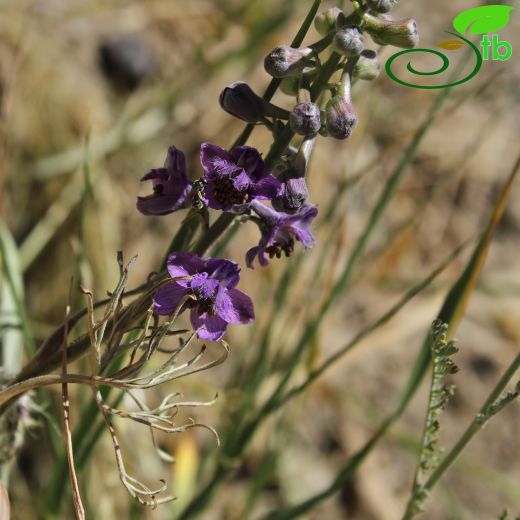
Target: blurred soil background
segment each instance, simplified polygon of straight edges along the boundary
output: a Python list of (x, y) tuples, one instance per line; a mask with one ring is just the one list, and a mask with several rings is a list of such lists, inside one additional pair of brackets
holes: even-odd
[[(138, 181), (150, 168), (162, 165), (168, 144), (185, 151), (192, 179), (201, 174), (197, 148), (204, 140), (229, 147), (244, 125), (219, 109), (218, 96), (224, 85), (244, 79), (260, 94), (269, 82), (262, 59), (274, 46), (291, 41), (312, 2), (308, 1), (210, 0), (0, 0), (0, 130), (1, 214), (19, 246), (28, 313), (35, 336), (41, 341), (63, 318), (71, 274), (100, 299), (117, 283), (116, 250), (140, 257), (130, 274), (130, 286), (136, 286), (155, 270), (184, 215), (178, 213), (160, 218), (143, 217), (135, 208), (135, 197), (150, 191)], [(513, 45), (513, 58), (505, 62), (488, 62), (473, 80), (453, 90), (417, 151), (416, 156), (354, 276), (353, 282), (334, 306), (306, 358), (310, 369), (392, 306), (404, 292), (429, 274), (456, 246), (481, 232), (499, 189), (512, 167), (519, 149), (519, 84), (520, 20), (516, 13), (499, 36)], [(256, 518), (282, 504), (297, 502), (326, 488), (347, 456), (355, 452), (393, 409), (424, 336), (447, 291), (467, 261), (469, 248), (423, 293), (310, 387), (307, 392), (265, 423), (232, 478), (220, 488), (204, 519)], [(315, 222), (317, 245), (308, 253), (285, 309), (274, 320), (271, 350), (282, 353), (316, 303), (326, 298), (386, 181), (439, 92), (406, 88), (393, 82), (383, 73), (377, 81), (356, 83), (352, 99), (361, 120), (352, 138), (345, 142), (319, 138), (312, 162), (308, 189), (321, 212)], [(455, 360), (461, 370), (454, 378), (458, 390), (441, 418), (443, 445), (454, 444), (520, 346), (520, 187), (517, 183), (491, 248), (487, 263), (457, 334), (460, 350)], [(164, 477), (180, 502), (147, 512), (131, 502), (118, 479), (109, 437), (105, 434), (79, 479), (91, 518), (171, 519), (202, 482), (216, 447), (206, 431), (161, 437), (161, 447), (179, 459), (175, 466), (158, 462), (145, 429), (116, 420), (131, 470), (152, 484)], [(520, 403), (514, 403), (487, 425), (447, 474), (428, 501), (424, 520), (497, 518), (505, 507), (520, 515)], [(426, 381), (403, 417), (369, 457), (350, 484), (306, 516), (310, 519), (398, 520), (409, 496), (428, 390)], [(225, 365), (182, 382), (178, 390), (191, 399), (208, 399), (219, 392), (217, 404), (195, 415), (218, 430), (233, 427), (226, 422), (226, 409), (241, 389), (226, 386), (228, 372), (247, 361), (258, 337), (268, 324), (281, 272), (299, 258), (273, 261), (268, 268), (245, 269), (244, 252), (258, 240), (255, 226), (246, 223), (223, 253), (243, 266), (242, 288), (255, 300), (257, 328), (235, 327), (228, 334), (232, 354)], [(11, 498), (14, 520), (43, 518), (45, 490), (54, 468), (51, 442), (44, 419), (28, 438), (11, 472)], [(463, 1), (401, 1), (393, 15), (417, 18), (422, 46), (431, 48), (444, 39), (456, 13), (473, 5)], [(265, 154), (272, 139), (265, 128), (257, 128), (250, 142)], [(325, 226), (319, 222), (340, 189), (338, 218)], [(72, 392), (72, 422), (90, 394), (76, 387)], [(251, 485), (267, 459), (273, 461), (269, 477), (260, 490)], [(58, 389), (51, 390), (55, 400), (46, 413), (60, 417)], [(278, 92), (273, 101), (289, 109), (294, 100)], [(69, 498), (58, 517), (73, 518)], [(82, 294), (74, 293), (75, 309), (85, 304)], [(323, 248), (329, 248), (323, 265), (317, 262)], [(382, 63), (396, 49), (382, 49)], [(305, 43), (319, 39), (312, 28)]]

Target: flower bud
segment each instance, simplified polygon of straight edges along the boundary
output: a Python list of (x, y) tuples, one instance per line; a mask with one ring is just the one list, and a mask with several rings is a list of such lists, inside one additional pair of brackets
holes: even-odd
[(296, 96), (298, 92), (299, 84), (299, 78), (296, 76), (288, 76), (290, 77), (283, 78), (280, 84), (280, 90), (285, 94), (291, 96)]
[(282, 45), (277, 47), (267, 55), (264, 61), (264, 67), (267, 73), (276, 78), (282, 78), (295, 75), (302, 73), (307, 63), (306, 58), (313, 54), (314, 50), (308, 47), (299, 49), (284, 45)]
[(223, 110), (240, 119), (250, 123), (254, 123), (260, 121), (264, 121), (266, 116), (284, 119), (288, 118), (288, 112), (283, 109), (265, 101), (259, 96), (244, 82), (239, 81), (233, 83), (225, 88), (221, 93), (219, 97), (219, 102)]
[(416, 47), (419, 42), (419, 37), (417, 29), (417, 24), (415, 20), (411, 18), (400, 20), (383, 19), (375, 17), (365, 13), (363, 17), (363, 26), (369, 33), (375, 43), (382, 45), (391, 45), (402, 48), (408, 49)]
[(371, 50), (364, 50), (359, 57), (356, 63), (353, 71), (353, 75), (359, 79), (368, 80), (372, 80), (378, 77), (380, 73), (381, 69), (377, 55), (375, 51)]
[(315, 103), (309, 102), (303, 102), (297, 104), (294, 108), (289, 117), (290, 128), (297, 134), (305, 136), (311, 136), (316, 134), (321, 128), (321, 116), (319, 107)]
[(316, 141), (316, 136), (304, 139), (296, 153), (292, 155), (285, 165), (285, 169), (278, 175), (278, 180), (282, 182), (283, 189), (280, 195), (271, 200), (273, 207), (278, 211), (289, 213), (296, 213), (306, 202), (309, 195), (305, 180), (305, 176), (313, 147)]
[(309, 195), (305, 179), (304, 177), (294, 177), (286, 180), (283, 184), (283, 191), (281, 195), (273, 199), (272, 202), (273, 207), (278, 211), (282, 211), (288, 213), (293, 213), (299, 210), (304, 205), (307, 200)]
[(263, 100), (244, 82), (238, 81), (226, 87), (221, 93), (219, 99), (220, 105), (222, 109), (234, 116), (247, 122), (252, 123), (256, 122), (262, 119), (264, 115), (263, 106)]
[(358, 117), (353, 107), (348, 98), (338, 94), (330, 99), (326, 106), (326, 127), (329, 135), (334, 138), (339, 139), (346, 139), (350, 136), (357, 123)]
[(324, 36), (328, 34), (336, 29), (336, 22), (339, 16), (342, 12), (340, 8), (336, 7), (333, 7), (329, 9), (320, 13), (314, 20), (314, 24), (317, 32)]
[(379, 13), (387, 13), (397, 4), (397, 0), (366, 0), (366, 3), (370, 9)]
[(337, 30), (334, 37), (334, 49), (341, 55), (348, 57), (358, 56), (362, 51), (364, 47), (363, 35), (358, 26), (347, 26)]

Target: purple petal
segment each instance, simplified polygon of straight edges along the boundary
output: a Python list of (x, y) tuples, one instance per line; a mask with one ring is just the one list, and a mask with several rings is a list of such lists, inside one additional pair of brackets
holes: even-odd
[(278, 224), (283, 218), (284, 214), (276, 211), (268, 206), (254, 199), (251, 204), (252, 209), (263, 219), (266, 221), (266, 224), (273, 226)]
[(283, 184), (274, 177), (270, 175), (264, 178), (252, 187), (251, 194), (256, 197), (262, 199), (272, 199), (279, 196), (283, 193)]
[(204, 201), (208, 207), (216, 210), (220, 210), (225, 209), (223, 205), (217, 198), (214, 193), (215, 189), (215, 184), (209, 179), (204, 189)]
[(171, 282), (159, 288), (153, 298), (154, 309), (157, 314), (162, 315), (169, 315), (175, 312), (182, 299), (190, 291), (186, 288), (181, 286), (176, 282)]
[(238, 166), (246, 171), (248, 175), (253, 181), (257, 181), (266, 176), (265, 165), (263, 160), (259, 152), (255, 148), (247, 146), (242, 146), (233, 149), (229, 154), (232, 161)]
[(141, 181), (152, 181), (154, 189), (154, 193), (145, 197), (138, 197), (136, 205), (139, 211), (146, 215), (163, 215), (171, 213), (184, 207), (191, 190), (191, 184), (186, 176), (184, 155), (180, 151), (170, 146), (165, 163), (165, 167), (150, 170), (147, 174), (142, 177)]
[(303, 246), (307, 249), (311, 248), (313, 246), (315, 241), (314, 236), (310, 230), (302, 228), (293, 228), (296, 239), (301, 242)]
[(254, 182), (245, 171), (242, 170), (233, 180), (233, 184), (234, 188), (240, 191), (244, 191), (248, 189), (250, 186), (254, 187)]
[(309, 204), (302, 207), (297, 214), (299, 218), (299, 220), (307, 225), (309, 225), (312, 220), (317, 216), (318, 212), (318, 210), (316, 206), (312, 205)]
[[(149, 180), (156, 181), (156, 180), (164, 182), (168, 181), (169, 175), (166, 168), (155, 168), (152, 169), (140, 179), (142, 181), (140, 182)], [(154, 185), (162, 183), (160, 182), (154, 182)]]
[(173, 145), (168, 148), (167, 156), (164, 164), (164, 168), (166, 169), (170, 176), (177, 178), (178, 180), (187, 182), (186, 165), (185, 157), (182, 151), (178, 150)]
[(249, 268), (254, 269), (254, 265), (253, 264), (255, 257), (258, 257), (259, 264), (264, 267), (268, 265), (269, 261), (265, 255), (265, 247), (260, 246), (256, 246), (248, 250), (246, 254), (246, 264)]
[(194, 275), (190, 283), (190, 287), (194, 292), (197, 296), (203, 299), (210, 299), (214, 296), (217, 291), (219, 287), (219, 281), (208, 277), (208, 273), (201, 273)]
[(227, 176), (240, 170), (232, 161), (227, 151), (217, 145), (206, 143), (202, 143), (200, 151), (200, 162), (206, 174), (211, 177), (212, 175), (221, 176)]
[(311, 222), (318, 214), (318, 210), (316, 206), (311, 205), (307, 205), (302, 207), (298, 213), (290, 218), (294, 221), (291, 224), (291, 228), (296, 238), (303, 244), (305, 248), (309, 248), (313, 246), (314, 242), (314, 236), (308, 228)]
[(151, 216), (156, 215), (156, 216), (169, 214), (184, 207), (186, 199), (185, 197), (167, 196), (158, 196), (153, 194), (145, 197), (139, 196), (137, 198), (136, 207), (142, 214)]
[(215, 302), (215, 308), (217, 315), (227, 322), (233, 324), (246, 324), (255, 320), (254, 311), (252, 302), (249, 296), (237, 289), (229, 289), (221, 288), (217, 294)]
[(190, 276), (203, 270), (205, 265), (204, 261), (194, 253), (186, 252), (177, 252), (169, 255), (167, 265), (168, 271), (171, 277), (176, 278), (174, 277)]
[(254, 260), (258, 253), (259, 249), (260, 248), (256, 246), (249, 249), (246, 253), (246, 264), (248, 268), (253, 269), (254, 269)]
[(210, 316), (206, 313), (199, 315), (197, 308), (191, 309), (190, 318), (193, 329), (197, 331), (198, 338), (213, 341), (217, 341), (222, 338), (226, 330), (228, 323), (218, 316)]
[(239, 283), (239, 275), (240, 269), (237, 263), (226, 259), (209, 259), (206, 264), (205, 271), (213, 278), (219, 281), (224, 287), (233, 288)]

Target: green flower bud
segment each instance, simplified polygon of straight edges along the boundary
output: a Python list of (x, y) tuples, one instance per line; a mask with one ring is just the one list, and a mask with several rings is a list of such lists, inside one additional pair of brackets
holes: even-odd
[(282, 78), (301, 74), (308, 62), (306, 58), (313, 54), (314, 50), (308, 47), (299, 49), (284, 45), (277, 47), (267, 55), (264, 61), (264, 67), (267, 73), (276, 78)]
[(353, 71), (353, 75), (359, 79), (368, 80), (372, 80), (378, 77), (380, 73), (381, 68), (376, 52), (372, 50), (364, 50), (359, 57), (356, 63)]
[(366, 3), (370, 9), (379, 13), (387, 13), (397, 4), (397, 0), (366, 0)]
[(303, 102), (297, 104), (294, 108), (289, 117), (290, 128), (297, 134), (305, 136), (313, 136), (321, 129), (321, 116), (319, 107), (315, 103), (309, 102)]
[(326, 127), (329, 135), (334, 138), (339, 139), (345, 139), (350, 137), (357, 123), (358, 117), (353, 107), (348, 98), (338, 94), (330, 99), (326, 106)]
[(329, 9), (320, 13), (314, 20), (314, 24), (316, 29), (320, 34), (324, 36), (328, 34), (336, 29), (336, 22), (339, 15), (343, 13), (339, 7), (333, 7)]
[(298, 92), (299, 86), (299, 78), (296, 76), (288, 76), (290, 77), (283, 78), (280, 84), (280, 90), (285, 94), (291, 96), (296, 96)]
[(367, 30), (375, 43), (382, 45), (391, 45), (402, 48), (408, 49), (416, 47), (419, 42), (419, 37), (417, 29), (417, 24), (415, 20), (411, 18), (400, 20), (395, 20), (378, 18), (365, 13), (363, 16), (363, 28)]
[(335, 51), (342, 55), (348, 57), (358, 56), (363, 51), (364, 47), (363, 35), (358, 26), (346, 26), (346, 27), (339, 28), (335, 34), (333, 43)]

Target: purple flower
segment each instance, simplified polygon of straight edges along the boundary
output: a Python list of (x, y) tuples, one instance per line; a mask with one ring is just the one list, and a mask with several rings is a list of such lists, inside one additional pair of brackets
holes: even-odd
[(246, 294), (235, 288), (239, 281), (239, 268), (236, 263), (226, 259), (203, 259), (192, 253), (184, 252), (170, 254), (167, 266), (171, 278), (185, 277), (185, 279), (174, 280), (160, 288), (154, 295), (154, 310), (160, 315), (172, 315), (184, 299), (180, 312), (189, 308), (191, 323), (199, 338), (213, 341), (217, 341), (224, 335), (228, 324), (246, 324), (254, 321), (254, 313), (252, 301)]
[(153, 194), (144, 197), (138, 196), (136, 205), (139, 211), (146, 215), (165, 215), (186, 207), (186, 203), (191, 190), (191, 184), (187, 177), (184, 153), (172, 146), (168, 150), (164, 166), (163, 168), (152, 169), (149, 173), (142, 177), (141, 181), (146, 181), (151, 180), (153, 184)]
[(309, 228), (310, 223), (316, 216), (318, 212), (317, 207), (313, 205), (303, 205), (297, 212), (290, 214), (279, 212), (259, 202), (254, 202), (251, 207), (261, 219), (260, 227), (262, 234), (258, 245), (248, 250), (246, 254), (246, 262), (248, 267), (253, 268), (253, 262), (256, 256), (262, 266), (268, 265), (267, 253), (271, 259), (275, 256), (279, 258), (283, 252), (287, 257), (294, 251), (295, 241), (299, 241), (307, 249), (312, 247), (314, 243), (314, 237)]
[(214, 144), (202, 143), (200, 154), (200, 160), (205, 173), (205, 202), (210, 208), (238, 213), (243, 213), (254, 199), (271, 199), (280, 193), (281, 183), (274, 177), (266, 172), (264, 163), (258, 151), (254, 148), (246, 146), (238, 147), (229, 152)]

